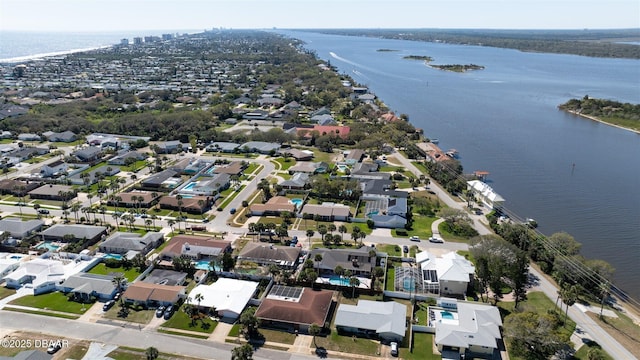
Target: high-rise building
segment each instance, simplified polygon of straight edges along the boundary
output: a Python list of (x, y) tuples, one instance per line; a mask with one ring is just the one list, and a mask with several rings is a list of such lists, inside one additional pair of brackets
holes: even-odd
[(129, 40), (126, 38), (124, 38), (120, 40), (120, 45), (127, 45), (129, 44)]
[(142, 37), (134, 37), (133, 40), (134, 45), (140, 45), (144, 42), (143, 41)]

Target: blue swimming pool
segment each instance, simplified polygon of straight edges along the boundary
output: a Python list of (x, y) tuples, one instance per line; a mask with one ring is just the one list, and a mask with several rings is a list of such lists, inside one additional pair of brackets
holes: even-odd
[(46, 241), (36, 246), (37, 249), (45, 249), (49, 251), (56, 251), (61, 247), (51, 243), (51, 242)]
[(453, 314), (451, 312), (445, 311), (441, 311), (441, 315), (442, 319), (446, 319), (453, 320), (455, 319)]
[(205, 174), (209, 175), (213, 175), (215, 170), (216, 170), (217, 167), (216, 166), (212, 166), (212, 167), (205, 171)]
[(303, 202), (303, 199), (299, 198), (293, 198), (295, 199), (290, 199), (289, 202), (295, 205), (298, 209), (302, 206)]
[(123, 256), (119, 254), (107, 254), (102, 258), (107, 259), (123, 260)]
[(405, 277), (403, 280), (403, 287), (405, 291), (415, 291), (416, 289), (415, 282), (413, 277)]
[(378, 215), (379, 211), (380, 210), (375, 210), (371, 211), (368, 213), (367, 214), (368, 218), (369, 217), (373, 215)]
[(339, 164), (338, 166), (337, 164), (338, 171), (343, 172), (345, 172), (348, 168), (348, 166), (347, 165)]
[[(212, 270), (210, 266), (210, 260), (199, 260), (194, 262), (193, 263), (195, 268), (201, 270), (205, 270), (209, 271)], [(214, 267), (215, 271), (221, 271), (221, 267), (220, 269), (217, 265)]]
[[(331, 275), (328, 279), (328, 282), (333, 285), (343, 286), (348, 287), (350, 287), (350, 278), (346, 277), (342, 277), (335, 275)], [(323, 278), (326, 280), (328, 278)]]
[(197, 184), (197, 182), (191, 182), (187, 184), (182, 190), (192, 190)]

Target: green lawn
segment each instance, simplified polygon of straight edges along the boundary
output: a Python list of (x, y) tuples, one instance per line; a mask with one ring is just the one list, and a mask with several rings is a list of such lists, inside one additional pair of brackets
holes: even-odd
[(390, 256), (399, 256), (397, 257), (403, 256), (402, 249), (402, 247), (398, 245), (388, 244), (379, 244), (375, 246), (378, 251), (379, 251), (387, 253)]
[(444, 222), (439, 224), (438, 228), (442, 237), (445, 241), (457, 242), (461, 242), (465, 243), (469, 240), (468, 238), (455, 235), (449, 232), (445, 229), (445, 224)]
[(1, 287), (0, 288), (0, 299), (6, 298), (7, 297), (16, 293), (16, 290), (10, 289), (3, 286)]
[(271, 161), (278, 164), (280, 168), (279, 170), (284, 171), (288, 170), (289, 168), (296, 164), (296, 160), (290, 157), (286, 159), (282, 158), (276, 158)]
[(155, 315), (155, 311), (150, 309), (145, 309), (141, 307), (136, 307), (132, 305), (129, 308), (129, 314), (125, 317), (117, 316), (122, 306), (118, 303), (102, 315), (106, 318), (116, 320), (122, 320), (137, 323), (144, 325), (148, 323)]
[(399, 357), (403, 359), (410, 360), (439, 360), (442, 358), (440, 354), (433, 354), (433, 334), (425, 333), (414, 333), (413, 352), (410, 352), (408, 348), (401, 347), (399, 350)]
[(263, 329), (259, 329), (259, 333), (263, 335), (266, 341), (293, 345), (296, 339), (296, 335), (288, 332), (268, 329)]
[(316, 343), (318, 347), (323, 347), (329, 350), (357, 354), (361, 355), (376, 356), (379, 348), (379, 342), (374, 340), (349, 336), (338, 335), (336, 331), (332, 331), (331, 334), (325, 337), (320, 336), (316, 336)]
[(217, 207), (220, 207), (224, 209), (242, 190), (244, 187), (244, 185), (242, 185), (238, 190), (231, 193), (227, 196), (228, 195), (223, 195), (224, 197), (224, 201)]
[(171, 318), (162, 325), (165, 327), (198, 332), (207, 333), (212, 333), (218, 323), (203, 315), (202, 317), (194, 322), (193, 323), (191, 319), (184, 311), (180, 310), (175, 312)]
[(108, 275), (112, 273), (123, 273), (128, 282), (133, 282), (140, 274), (135, 267), (127, 270), (121, 267), (117, 268), (107, 268), (104, 263), (99, 263), (88, 272), (94, 274)]
[(388, 263), (387, 273), (386, 276), (385, 289), (391, 291), (395, 291), (395, 267), (391, 265), (393, 264)]
[(404, 237), (417, 236), (421, 238), (422, 240), (426, 240), (433, 235), (431, 228), (432, 224), (437, 218), (433, 217), (429, 217), (417, 215), (414, 215), (414, 219), (411, 230), (406, 230), (406, 235), (399, 235), (396, 230), (392, 230), (392, 235), (395, 237)]
[(42, 309), (78, 314), (83, 314), (87, 309), (91, 307), (91, 304), (84, 304), (70, 300), (66, 295), (60, 292), (55, 292), (46, 294), (25, 296), (11, 301), (10, 304), (15, 305), (24, 306)]
[(599, 349), (601, 353), (603, 356), (602, 360), (613, 360), (613, 356), (612, 358), (608, 353), (601, 349), (600, 345), (595, 342), (589, 342), (585, 344), (575, 353), (574, 358), (578, 360), (587, 360), (589, 359), (588, 354), (590, 350), (590, 349), (594, 348), (595, 349)]

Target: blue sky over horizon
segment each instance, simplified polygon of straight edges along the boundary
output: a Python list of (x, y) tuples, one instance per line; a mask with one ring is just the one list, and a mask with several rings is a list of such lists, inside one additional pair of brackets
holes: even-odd
[(504, 29), (603, 29), (640, 28), (640, 0), (382, 0), (145, 0), (0, 0), (0, 30), (34, 31), (89, 32), (143, 30), (171, 30), (225, 28), (467, 28)]

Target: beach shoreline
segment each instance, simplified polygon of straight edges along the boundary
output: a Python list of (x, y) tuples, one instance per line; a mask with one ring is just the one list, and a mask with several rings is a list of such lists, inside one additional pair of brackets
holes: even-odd
[(10, 58), (0, 59), (0, 64), (14, 64), (44, 59), (51, 57), (60, 56), (70, 55), (70, 54), (86, 52), (103, 49), (110, 48), (115, 45), (101, 45), (103, 46), (98, 46), (86, 48), (60, 51), (47, 53), (29, 55)]

